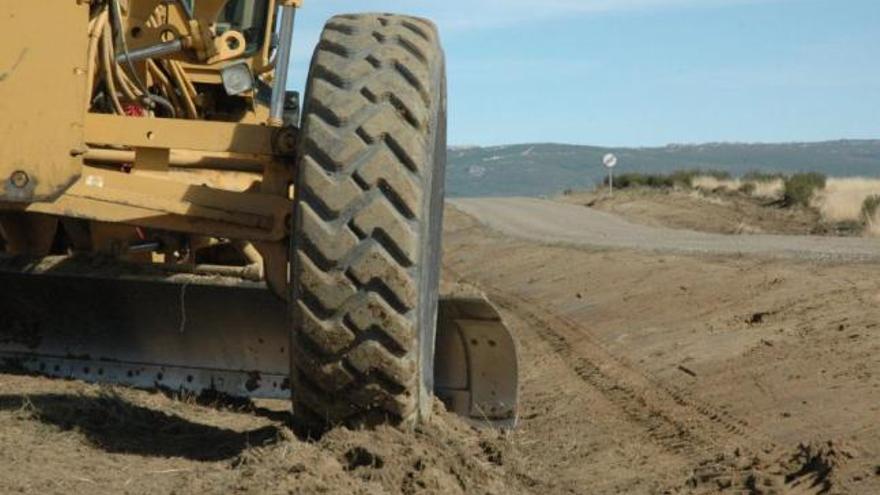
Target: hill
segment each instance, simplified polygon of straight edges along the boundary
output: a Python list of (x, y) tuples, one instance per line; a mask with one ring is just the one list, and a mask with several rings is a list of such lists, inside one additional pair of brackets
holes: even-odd
[(880, 177), (880, 140), (843, 140), (811, 143), (758, 144), (736, 143), (715, 143), (695, 145), (671, 145), (653, 148), (612, 148), (558, 144), (523, 144), (487, 147), (450, 147), (447, 175), (447, 195), (451, 197), (484, 196), (536, 196), (554, 194), (564, 190), (590, 188), (601, 182), (606, 172), (600, 161), (605, 153), (614, 152), (621, 161), (615, 170), (621, 172), (670, 172), (675, 170), (698, 168), (726, 170), (737, 176), (751, 170), (774, 172), (818, 171), (831, 176), (857, 176)]

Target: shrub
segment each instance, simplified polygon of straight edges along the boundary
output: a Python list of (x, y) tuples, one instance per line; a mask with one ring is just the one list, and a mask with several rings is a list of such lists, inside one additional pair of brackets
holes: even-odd
[(873, 222), (880, 207), (880, 195), (870, 195), (865, 198), (862, 204), (861, 213), (862, 220), (867, 224), (869, 224)]
[(738, 190), (742, 193), (746, 195), (753, 195), (757, 188), (755, 182), (745, 182), (740, 185)]
[[(657, 182), (658, 176), (640, 173), (625, 173), (621, 174), (615, 174), (614, 179), (614, 186), (621, 189), (643, 187), (658, 187)], [(609, 181), (608, 177), (606, 176), (603, 183), (606, 187), (608, 185)]]
[(675, 184), (687, 187), (694, 187), (694, 179), (698, 177), (709, 177), (719, 181), (727, 181), (732, 179), (731, 175), (729, 172), (721, 170), (701, 169), (677, 170), (670, 175)]
[(668, 180), (672, 183), (672, 187), (676, 185), (687, 187), (693, 187), (693, 178), (697, 175), (696, 171), (688, 170), (680, 170), (672, 172), (670, 175), (669, 173)]
[[(630, 188), (644, 187), (653, 188), (669, 188), (675, 185), (674, 180), (669, 176), (657, 174), (629, 173), (619, 174), (614, 176), (614, 186), (621, 189)], [(604, 180), (604, 185), (609, 185), (607, 176)]]
[(785, 179), (783, 197), (783, 201), (786, 206), (792, 206), (797, 205), (804, 206), (808, 206), (816, 191), (824, 188), (826, 184), (826, 175), (813, 172), (795, 174)]
[(747, 172), (740, 178), (744, 181), (751, 182), (772, 182), (776, 180), (785, 179), (785, 175), (781, 173), (775, 172), (767, 172), (755, 170)]
[(706, 176), (714, 178), (720, 181), (731, 180), (732, 178), (731, 173), (727, 171), (714, 169), (709, 169), (705, 170), (701, 169), (693, 170), (694, 176)]
[[(705, 176), (713, 177), (719, 180), (728, 180), (732, 178), (729, 172), (718, 170), (711, 170), (692, 169), (688, 170), (680, 170), (674, 171), (668, 174), (648, 174), (635, 172), (619, 174), (614, 175), (614, 186), (621, 189), (638, 187), (661, 188), (684, 187), (690, 188), (693, 187), (693, 178)], [(608, 186), (608, 177), (604, 177), (603, 184)]]

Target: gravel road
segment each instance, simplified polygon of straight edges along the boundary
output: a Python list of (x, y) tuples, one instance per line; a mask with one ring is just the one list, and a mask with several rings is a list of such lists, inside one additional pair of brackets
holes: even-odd
[(880, 261), (880, 240), (864, 238), (852, 238), (809, 236), (758, 235), (726, 235), (639, 225), (631, 223), (615, 215), (581, 206), (534, 198), (461, 198), (448, 201), (455, 207), (493, 229), (508, 235), (550, 243), (560, 243), (589, 246), (703, 254), (753, 254), (826, 261)]

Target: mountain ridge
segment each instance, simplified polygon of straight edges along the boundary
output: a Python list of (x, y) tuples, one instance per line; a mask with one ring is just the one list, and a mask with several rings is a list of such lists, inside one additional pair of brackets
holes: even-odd
[(447, 194), (451, 197), (480, 196), (538, 196), (555, 194), (565, 190), (590, 188), (601, 182), (608, 172), (601, 164), (602, 155), (612, 152), (620, 158), (615, 172), (669, 173), (675, 170), (699, 168), (725, 170), (736, 176), (754, 170), (787, 173), (813, 171), (839, 177), (855, 176), (880, 177), (880, 139), (840, 139), (831, 141), (772, 143), (745, 143), (727, 142), (705, 143), (674, 143), (657, 147), (611, 147), (557, 143), (526, 143), (490, 146), (453, 146), (449, 148), (449, 163), (447, 171)]

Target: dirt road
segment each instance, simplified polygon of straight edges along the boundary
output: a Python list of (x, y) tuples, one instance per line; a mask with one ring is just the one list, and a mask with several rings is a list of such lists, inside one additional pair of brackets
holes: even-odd
[(880, 260), (880, 242), (875, 239), (771, 235), (747, 235), (733, 236), (634, 224), (612, 214), (571, 204), (533, 198), (469, 198), (452, 200), (453, 205), (492, 228), (506, 234), (547, 243), (554, 242), (612, 248), (628, 248), (685, 253), (720, 254), (755, 254), (785, 257), (847, 261), (861, 260), (865, 261)]
[[(859, 253), (850, 243), (833, 244), (831, 258), (816, 249), (803, 253), (800, 239), (771, 239), (793, 252), (782, 257), (717, 255), (727, 251), (717, 236), (684, 234), (685, 251), (716, 254), (709, 256), (682, 255), (674, 231), (634, 227), (606, 215), (590, 216), (586, 208), (559, 208), (541, 200), (456, 201), (462, 210), (478, 211), (481, 219), (521, 238), (490, 231), (474, 219), (451, 213), (447, 232), (447, 266), (457, 277), (481, 287), (500, 304), (518, 336), (524, 356), (524, 420), (514, 439), (535, 491), (557, 493), (875, 493), (880, 491), (880, 338), (876, 330), (880, 316), (880, 266), (874, 263), (840, 263), (840, 259)], [(664, 253), (625, 249), (582, 249), (586, 238), (588, 225), (605, 234), (588, 244), (621, 247), (665, 246)]]

